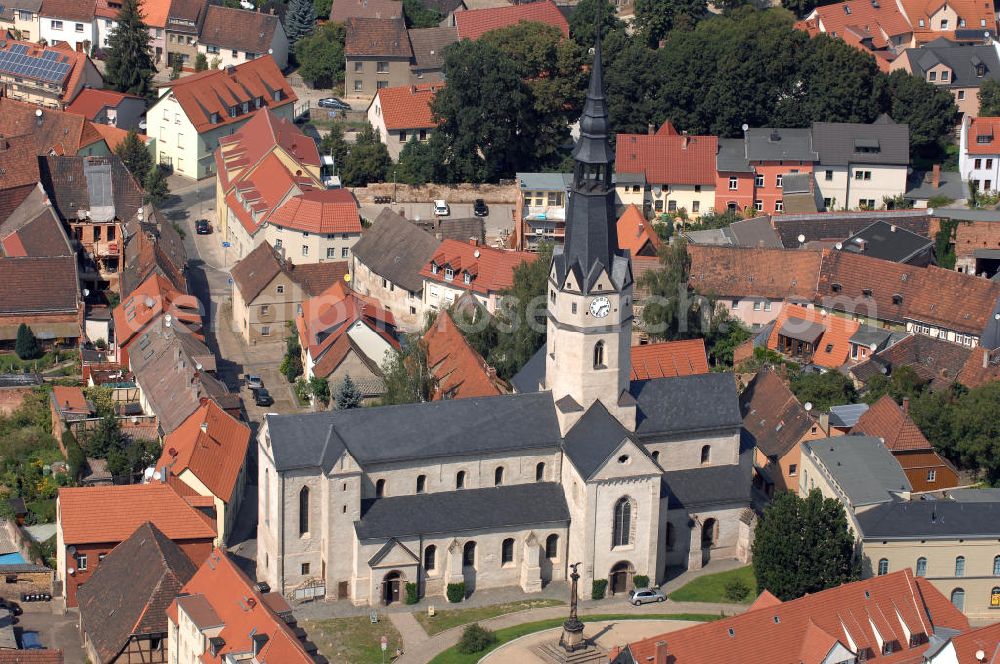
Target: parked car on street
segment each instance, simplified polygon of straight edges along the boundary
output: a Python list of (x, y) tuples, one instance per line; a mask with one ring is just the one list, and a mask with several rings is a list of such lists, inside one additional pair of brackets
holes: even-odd
[(211, 234), (211, 225), (207, 219), (198, 219), (195, 223), (196, 234)]
[(475, 200), (473, 207), (473, 212), (475, 216), (480, 217), (485, 217), (489, 215), (489, 209), (484, 200), (480, 198)]
[(447, 202), (439, 199), (434, 201), (434, 216), (446, 216), (450, 215), (450, 208)]
[(248, 389), (253, 390), (257, 390), (263, 387), (262, 379), (261, 376), (252, 374), (246, 374), (244, 378), (245, 384)]
[(331, 97), (332, 98), (323, 98), (318, 101), (318, 106), (322, 108), (327, 108), (339, 110), (352, 110), (352, 107), (348, 104), (340, 99)]
[(666, 600), (665, 594), (658, 588), (645, 588), (641, 589), (633, 589), (628, 593), (629, 602), (635, 606), (640, 606), (641, 604), (655, 602), (662, 602)]
[(255, 404), (258, 406), (265, 407), (273, 405), (274, 401), (266, 388), (262, 387), (256, 390), (254, 396)]

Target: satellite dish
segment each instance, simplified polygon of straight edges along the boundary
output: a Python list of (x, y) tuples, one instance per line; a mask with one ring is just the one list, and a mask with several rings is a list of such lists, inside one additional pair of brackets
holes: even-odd
[(67, 569), (67, 571), (71, 576), (75, 575), (76, 571), (76, 569), (72, 567), (71, 567)]
[(203, 366), (200, 362), (196, 362), (195, 366), (198, 371), (201, 371), (203, 367)]
[(750, 126), (746, 123), (743, 123), (741, 126), (743, 132), (744, 132), (748, 131), (749, 127)]
[(414, 216), (414, 221), (419, 222), (420, 220), (420, 215), (418, 214)]
[(474, 251), (474, 256), (475, 258), (479, 258), (480, 256), (481, 255), (479, 250), (478, 249)]
[(77, 553), (77, 549), (74, 545), (70, 545), (67, 549), (67, 553), (71, 556), (75, 555)]
[(837, 242), (835, 246), (835, 247), (838, 251), (843, 249), (843, 243), (841, 242)]
[(154, 299), (152, 297), (148, 296), (144, 299), (144, 303), (147, 308), (152, 308), (155, 303)]
[(805, 234), (802, 234), (798, 235), (797, 239), (800, 244), (805, 243), (806, 237), (803, 235)]
[(147, 467), (143, 473), (143, 478), (144, 482), (148, 482), (152, 478), (154, 471), (154, 467)]
[(975, 656), (977, 660), (981, 662), (985, 660), (986, 656), (985, 652), (981, 649), (976, 651)]
[(994, 319), (1000, 321), (1000, 313), (998, 313), (994, 315)]
[(36, 117), (41, 118), (43, 114), (43, 111), (39, 108), (40, 109), (36, 109), (35, 114)]
[(814, 405), (810, 402), (806, 402), (803, 407), (807, 412), (812, 410), (813, 406)]
[(168, 314), (167, 313), (164, 317), (165, 321), (169, 324), (172, 320), (172, 315)]
[(161, 472), (157, 470), (158, 471), (154, 471), (153, 476), (152, 474), (153, 479), (159, 481), (162, 477), (162, 476)]

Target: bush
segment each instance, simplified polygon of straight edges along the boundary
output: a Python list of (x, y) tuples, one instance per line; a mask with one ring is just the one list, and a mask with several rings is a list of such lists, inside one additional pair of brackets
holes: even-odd
[[(465, 654), (471, 654), (481, 652), (493, 645), (497, 642), (497, 638), (494, 632), (482, 627), (478, 623), (474, 623), (466, 627), (457, 646), (459, 652)], [(454, 584), (457, 585), (465, 585), (463, 584)]]
[(289, 383), (294, 383), (298, 377), (303, 374), (303, 368), (300, 354), (288, 352), (284, 357), (279, 367), (279, 371), (285, 376)]
[(26, 360), (35, 359), (42, 355), (40, 346), (31, 328), (22, 322), (18, 327), (15, 346), (15, 352), (21, 360)]
[(464, 600), (465, 596), (465, 585), (463, 581), (459, 583), (449, 583), (447, 587), (446, 594), (447, 598), (450, 603), (458, 603)]
[(733, 602), (741, 602), (750, 594), (750, 587), (742, 580), (738, 578), (733, 578), (727, 582), (724, 588), (724, 594), (727, 599)]
[(608, 581), (605, 579), (595, 579), (592, 583), (592, 592), (591, 596), (593, 600), (599, 600), (605, 598)]
[(406, 583), (405, 588), (406, 594), (405, 603), (409, 605), (416, 604), (419, 600), (417, 584), (412, 582), (410, 583)]
[(635, 588), (647, 588), (649, 585), (649, 577), (645, 575), (634, 575), (633, 578), (633, 583)]

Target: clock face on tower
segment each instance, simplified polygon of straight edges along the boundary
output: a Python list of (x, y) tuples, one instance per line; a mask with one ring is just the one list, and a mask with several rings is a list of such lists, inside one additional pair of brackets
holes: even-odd
[(601, 318), (605, 317), (610, 313), (611, 305), (610, 300), (604, 296), (600, 296), (593, 299), (590, 304), (590, 311), (593, 316), (597, 318)]

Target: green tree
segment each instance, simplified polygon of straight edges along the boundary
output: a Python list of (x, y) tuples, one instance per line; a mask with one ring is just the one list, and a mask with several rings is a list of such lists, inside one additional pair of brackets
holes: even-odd
[(1000, 419), (997, 415), (1000, 411), (1000, 382), (994, 381), (973, 389), (959, 398), (955, 406), (951, 421), (956, 450), (963, 465), (978, 468), (993, 486), (1000, 482)]
[(320, 140), (319, 151), (322, 155), (327, 155), (333, 157), (334, 161), (334, 168), (339, 169), (343, 168), (347, 156), (350, 151), (350, 144), (345, 140), (343, 126), (339, 123), (333, 123), (328, 133)]
[(685, 30), (690, 30), (706, 15), (708, 3), (704, 0), (635, 0), (635, 24), (649, 46), (656, 48), (669, 32), (676, 29)]
[(38, 341), (31, 328), (26, 324), (22, 322), (18, 327), (15, 343), (15, 352), (18, 357), (23, 360), (35, 359), (41, 355), (41, 348)]
[(175, 80), (181, 77), (183, 62), (179, 54), (171, 54), (170, 60), (171, 68), (169, 76), (170, 80)]
[(427, 363), (427, 345), (419, 336), (411, 335), (404, 340), (401, 352), (392, 354), (383, 364), (382, 370), (386, 391), (380, 399), (381, 405), (390, 405), (430, 401), (436, 388), (436, 382)]
[(84, 395), (94, 406), (98, 416), (103, 417), (110, 414), (115, 414), (116, 410), (116, 403), (112, 389), (105, 386), (96, 386), (84, 388)]
[(107, 459), (111, 452), (121, 447), (122, 435), (119, 419), (113, 414), (107, 414), (101, 418), (96, 427), (90, 431), (87, 437), (87, 444), (86, 451), (88, 456), (95, 458)]
[(663, 340), (681, 338), (687, 330), (692, 303), (688, 284), (691, 265), (691, 259), (687, 249), (687, 240), (679, 237), (675, 243), (662, 245), (659, 253), (660, 269), (646, 271), (640, 278), (639, 286), (647, 290), (649, 294), (643, 305), (642, 318), (643, 326), (651, 338)]
[(609, 116), (613, 130), (619, 133), (645, 133), (649, 124), (659, 125), (665, 117), (664, 105), (669, 103), (670, 97), (661, 98), (659, 93), (662, 82), (663, 57), (656, 51), (649, 48), (637, 37), (629, 37), (623, 30), (613, 32), (605, 37), (602, 52), (605, 61), (604, 74)]
[(599, 18), (603, 38), (615, 31), (624, 30), (624, 24), (617, 16), (617, 12), (609, 0), (580, 0), (575, 7), (569, 19), (570, 33), (571, 38), (582, 48), (586, 50), (594, 46)]
[(345, 55), (344, 50), (346, 31), (344, 24), (336, 22), (327, 22), (309, 36), (299, 39), (294, 48), (295, 57), (300, 66), (299, 73), (303, 80), (317, 88), (326, 88), (333, 87), (344, 80)]
[(138, 136), (135, 130), (129, 130), (125, 138), (115, 149), (115, 153), (122, 161), (127, 169), (139, 183), (144, 183), (153, 165), (153, 160), (148, 148)]
[(340, 173), (345, 186), (356, 187), (361, 187), (373, 182), (385, 182), (391, 165), (391, 160), (387, 148), (381, 141), (378, 133), (371, 126), (367, 125), (357, 135), (355, 142), (347, 156)]
[(105, 65), (105, 81), (117, 91), (150, 98), (156, 94), (151, 80), (157, 71), (154, 62), (150, 33), (140, 9), (140, 0), (123, 0), (122, 6), (116, 19), (117, 23), (108, 36)]
[(332, 7), (332, 0), (314, 0), (314, 5), (316, 17), (320, 19), (328, 19), (330, 15)]
[(890, 377), (879, 373), (867, 383), (865, 392), (862, 399), (865, 403), (872, 404), (879, 400), (882, 396), (889, 395), (899, 404), (905, 398), (914, 399), (922, 393), (926, 383), (911, 366), (903, 365), (895, 368)]
[(1000, 115), (1000, 82), (992, 80), (984, 80), (980, 86), (978, 97), (980, 105), (979, 110), (979, 115), (985, 117), (994, 117)]
[(955, 434), (956, 403), (962, 397), (951, 390), (940, 390), (932, 392), (928, 390), (912, 401), (910, 407), (910, 417), (938, 452), (954, 462), (962, 462)]
[(766, 589), (783, 602), (860, 579), (860, 561), (855, 555), (854, 539), (849, 530), (844, 508), (836, 499), (823, 497), (819, 490), (813, 489), (804, 499), (791, 492), (780, 492), (766, 509), (756, 527), (753, 548), (753, 568), (759, 590)]
[(406, 144), (400, 153), (397, 165), (395, 169), (396, 180), (401, 183), (420, 186), (435, 180), (438, 169), (439, 161), (435, 152), (435, 146), (428, 141), (418, 141), (416, 137), (412, 137)]
[(949, 270), (954, 269), (957, 258), (954, 244), (957, 234), (958, 220), (942, 218), (939, 223), (939, 229), (935, 235), (934, 253), (937, 264), (941, 267)]
[(363, 396), (357, 385), (348, 374), (337, 386), (334, 392), (333, 399), (335, 409), (342, 410), (357, 408), (361, 406)]
[(312, 35), (315, 29), (316, 19), (316, 9), (313, 0), (289, 0), (284, 17), (284, 26), (289, 45), (293, 48), (303, 38)]
[(309, 387), (313, 397), (323, 405), (325, 406), (330, 403), (331, 395), (329, 383), (325, 378), (314, 376), (310, 380)]
[(169, 188), (164, 168), (157, 164), (151, 168), (145, 180), (145, 197), (148, 202), (156, 207), (161, 206), (165, 201), (169, 195)]
[(199, 52), (195, 59), (195, 63), (194, 67), (196, 72), (202, 72), (208, 70), (208, 63), (206, 54)]
[(916, 156), (931, 158), (940, 158), (946, 144), (952, 140), (954, 128), (959, 120), (960, 114), (951, 93), (940, 87), (900, 70), (896, 70), (888, 76), (886, 83), (889, 100), (887, 111), (896, 122), (909, 124), (910, 135), (911, 157)]
[(856, 402), (856, 393), (853, 384), (849, 378), (837, 371), (828, 371), (823, 373), (803, 372), (794, 376), (790, 382), (790, 389), (801, 403), (810, 402), (817, 411), (828, 412), (831, 406)]
[(721, 309), (714, 318), (705, 340), (708, 357), (713, 366), (717, 368), (732, 368), (734, 364), (734, 353), (737, 348), (750, 339), (752, 335), (749, 329), (737, 319), (731, 317), (726, 309)]
[(440, 12), (432, 8), (427, 7), (419, 0), (403, 0), (403, 14), (407, 28), (427, 28), (436, 27), (440, 24), (444, 17)]

